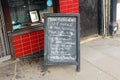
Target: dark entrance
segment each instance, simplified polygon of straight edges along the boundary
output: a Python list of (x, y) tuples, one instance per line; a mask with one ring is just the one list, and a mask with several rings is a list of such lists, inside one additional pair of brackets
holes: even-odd
[(99, 31), (98, 27), (99, 29), (98, 24), (98, 0), (81, 0), (79, 1), (80, 5), (79, 8), (80, 6), (79, 10), (80, 9), (81, 23), (80, 22), (81, 26), (81, 37), (84, 37), (96, 34), (100, 33), (99, 32), (98, 29)]
[(8, 43), (7, 35), (5, 31), (6, 31), (5, 28), (5, 24), (3, 14), (1, 3), (1, 0), (0, 3), (0, 62), (7, 60), (11, 58), (10, 52), (9, 49), (10, 51)]

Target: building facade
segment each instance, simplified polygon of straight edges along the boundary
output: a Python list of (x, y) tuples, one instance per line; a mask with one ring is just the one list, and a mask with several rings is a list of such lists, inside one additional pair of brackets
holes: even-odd
[(22, 56), (38, 52), (44, 49), (44, 27), (43, 29), (44, 23), (44, 14), (47, 13), (67, 13), (80, 14), (80, 22), (79, 22), (81, 26), (80, 32), (81, 38), (82, 38), (93, 35), (100, 35), (103, 31), (103, 27), (102, 22), (103, 18), (101, 18), (102, 14), (102, 0), (1, 0), (0, 3), (0, 21), (1, 19), (0, 26), (0, 58), (7, 59), (14, 58), (18, 58)]

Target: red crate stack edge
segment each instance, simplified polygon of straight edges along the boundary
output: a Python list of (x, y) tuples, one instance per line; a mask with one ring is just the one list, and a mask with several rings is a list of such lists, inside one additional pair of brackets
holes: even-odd
[(18, 36), (16, 36), (12, 37), (13, 51), (16, 59), (17, 58), (18, 58), (22, 56), (37, 52), (38, 51), (45, 49), (44, 48), (44, 31), (42, 30), (37, 31), (28, 33)]

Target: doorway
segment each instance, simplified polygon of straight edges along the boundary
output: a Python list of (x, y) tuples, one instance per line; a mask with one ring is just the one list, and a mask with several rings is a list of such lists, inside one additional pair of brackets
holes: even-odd
[(3, 61), (11, 59), (11, 56), (8, 42), (7, 35), (5, 31), (6, 31), (5, 28), (5, 24), (3, 14), (1, 3), (1, 0), (0, 3), (0, 62), (4, 62)]
[(100, 0), (81, 0), (79, 1), (80, 5), (79, 8), (80, 6), (79, 10), (80, 9), (81, 23), (80, 22), (81, 26), (81, 37), (85, 37), (93, 35), (97, 35), (96, 34), (98, 35), (99, 31), (99, 27), (98, 22), (99, 18), (98, 17), (98, 7), (99, 9), (98, 4), (99, 6), (98, 1)]

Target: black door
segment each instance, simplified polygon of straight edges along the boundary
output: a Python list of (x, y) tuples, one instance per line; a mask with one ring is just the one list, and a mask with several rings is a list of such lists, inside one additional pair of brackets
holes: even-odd
[(91, 35), (98, 34), (99, 30), (98, 32), (99, 29), (98, 24), (98, 0), (79, 0), (80, 2), (79, 1), (80, 5), (80, 9), (79, 7), (80, 10), (81, 22), (80, 25), (81, 23), (81, 37), (90, 36)]

